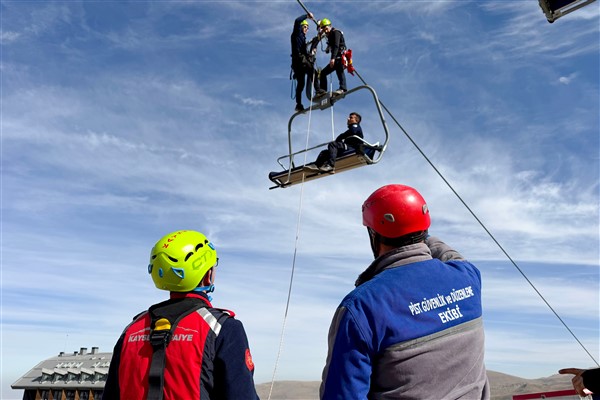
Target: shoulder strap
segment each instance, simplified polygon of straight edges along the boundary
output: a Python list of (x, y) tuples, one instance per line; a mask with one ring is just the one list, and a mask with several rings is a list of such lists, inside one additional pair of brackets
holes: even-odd
[[(197, 310), (200, 315), (205, 321), (216, 336), (218, 336), (221, 330), (221, 328), (226, 319), (233, 317), (235, 314), (229, 310), (221, 309), (214, 309), (202, 308)], [(213, 310), (218, 312), (211, 311)]]
[(150, 342), (153, 348), (153, 353), (149, 371), (148, 382), (148, 393), (147, 400), (162, 400), (164, 387), (164, 372), (166, 357), (166, 349), (171, 339), (172, 335), (180, 320), (195, 311), (205, 308), (207, 304), (197, 303), (192, 306), (182, 310), (173, 322), (170, 321), (166, 318), (159, 318), (153, 312), (152, 306), (149, 311), (151, 318), (151, 323)]

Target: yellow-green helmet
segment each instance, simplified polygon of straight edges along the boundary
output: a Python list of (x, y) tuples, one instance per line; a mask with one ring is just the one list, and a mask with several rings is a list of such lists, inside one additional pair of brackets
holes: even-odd
[(325, 18), (321, 20), (319, 24), (319, 27), (322, 28), (326, 26), (330, 26), (331, 24), (330, 20), (326, 18)]
[(300, 26), (307, 26), (309, 25), (308, 20), (303, 20), (300, 24)]
[(183, 230), (173, 232), (166, 235), (156, 243), (152, 249), (147, 272), (151, 275), (155, 285), (158, 289), (174, 292), (189, 292), (196, 288), (208, 270), (217, 264), (217, 253), (212, 243), (200, 232)]

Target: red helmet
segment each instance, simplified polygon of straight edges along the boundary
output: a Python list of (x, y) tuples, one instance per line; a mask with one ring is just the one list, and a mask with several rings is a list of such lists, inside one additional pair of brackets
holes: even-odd
[(396, 184), (390, 184), (382, 187), (373, 192), (365, 202), (362, 207), (363, 221), (364, 225), (383, 237), (390, 238), (397, 238), (408, 234), (427, 230), (430, 225), (430, 217), (428, 208), (426, 203), (422, 196), (413, 188), (408, 186)]

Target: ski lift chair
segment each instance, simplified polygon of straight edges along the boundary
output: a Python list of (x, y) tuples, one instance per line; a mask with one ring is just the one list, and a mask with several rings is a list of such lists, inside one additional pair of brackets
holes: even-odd
[(561, 17), (587, 5), (595, 1), (596, 0), (538, 0), (541, 8), (546, 16), (549, 23), (553, 23), (553, 22)]
[[(314, 100), (313, 109), (325, 110), (348, 95), (359, 90), (365, 89), (371, 92), (379, 114), (385, 133), (385, 140), (383, 144), (378, 143), (370, 143), (361, 138), (355, 136), (361, 143), (358, 149), (351, 148), (337, 155), (335, 166), (335, 174), (356, 168), (377, 163), (381, 159), (389, 141), (389, 133), (378, 98), (374, 90), (368, 84), (354, 88), (344, 93), (337, 95), (328, 94)], [(319, 148), (327, 148), (328, 142), (293, 153), (291, 141), (291, 129), (293, 121), (297, 116), (307, 111), (300, 111), (292, 115), (288, 124), (288, 134), (289, 154), (280, 157), (276, 160), (283, 170), (269, 173), (269, 178), (275, 185), (269, 189), (288, 187), (300, 183), (332, 175), (330, 172), (319, 171), (313, 162), (298, 166), (293, 160), (300, 155)], [(283, 163), (287, 161), (287, 166)]]

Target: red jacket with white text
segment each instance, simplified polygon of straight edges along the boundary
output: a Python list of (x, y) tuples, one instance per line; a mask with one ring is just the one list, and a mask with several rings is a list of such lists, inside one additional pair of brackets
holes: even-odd
[(242, 323), (234, 318), (234, 312), (213, 308), (206, 295), (193, 293), (171, 293), (171, 298), (152, 307), (134, 318), (133, 322), (126, 328), (115, 346), (103, 398), (109, 400), (142, 400), (148, 397), (148, 378), (154, 349), (150, 342), (151, 325), (159, 318), (165, 318), (173, 324), (182, 315), (186, 315), (176, 324), (165, 352), (164, 383), (163, 390), (164, 400), (195, 399), (205, 400), (216, 399), (258, 399), (253, 382), (254, 365), (250, 353), (247, 338)]

